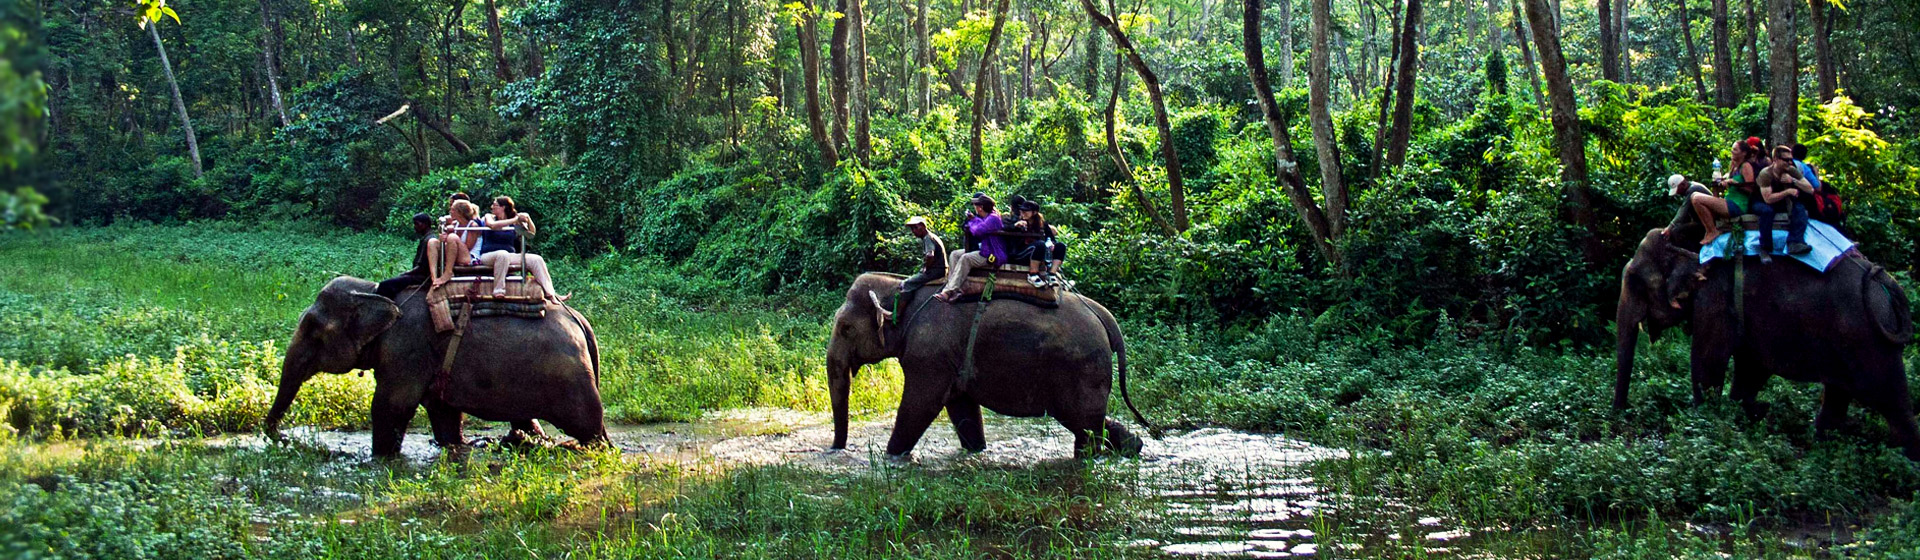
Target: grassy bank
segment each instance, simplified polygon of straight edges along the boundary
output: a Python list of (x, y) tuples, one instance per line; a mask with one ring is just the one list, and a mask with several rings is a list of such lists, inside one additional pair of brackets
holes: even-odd
[[(314, 291), (337, 272), (378, 280), (400, 270), (410, 247), (397, 237), (296, 230), (261, 232), (217, 224), (187, 227), (117, 227), (0, 237), (0, 450), (0, 503), (7, 503), (0, 545), (79, 557), (128, 555), (241, 557), (324, 553), (338, 556), (798, 557), (1138, 556), (1144, 549), (1119, 545), (1171, 521), (1161, 503), (1128, 480), (1140, 470), (1123, 462), (1083, 469), (1051, 464), (1028, 469), (890, 470), (828, 475), (791, 467), (716, 468), (601, 455), (500, 454), (423, 468), (346, 465), (316, 449), (215, 449), (184, 441), (149, 449), (113, 443), (106, 435), (191, 435), (252, 431), (267, 408), (283, 342)], [(1122, 319), (1128, 331), (1136, 402), (1161, 423), (1281, 432), (1353, 453), (1307, 467), (1334, 509), (1351, 519), (1395, 507), (1440, 516), (1479, 535), (1476, 545), (1498, 556), (1644, 558), (1730, 554), (1740, 557), (1900, 557), (1920, 546), (1920, 514), (1909, 502), (1920, 488), (1920, 470), (1888, 446), (1884, 422), (1856, 408), (1840, 438), (1822, 441), (1811, 434), (1818, 388), (1776, 380), (1762, 395), (1774, 411), (1753, 422), (1725, 402), (1689, 406), (1684, 336), (1642, 343), (1630, 410), (1610, 411), (1611, 352), (1583, 347), (1537, 348), (1464, 338), (1447, 326), (1418, 348), (1388, 343), (1390, 336), (1328, 336), (1313, 317), (1282, 316), (1236, 325), (1166, 325)], [(556, 276), (601, 336), (608, 412), (623, 422), (694, 418), (705, 411), (751, 405), (820, 410), (826, 406), (821, 350), (836, 294), (754, 296), (611, 256), (556, 264)], [(345, 374), (318, 378), (303, 392), (291, 424), (361, 428), (372, 380)], [(854, 406), (865, 412), (888, 410), (897, 401), (898, 373), (891, 366), (860, 376)], [(352, 500), (293, 495), (286, 487), (346, 492)], [(1419, 546), (1387, 545), (1367, 553), (1419, 557)]]

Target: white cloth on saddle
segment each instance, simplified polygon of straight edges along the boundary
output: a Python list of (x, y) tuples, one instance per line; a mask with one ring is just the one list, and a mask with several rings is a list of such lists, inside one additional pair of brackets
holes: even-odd
[[(1787, 230), (1772, 230), (1768, 232), (1774, 236), (1773, 255), (1783, 255), (1801, 262), (1823, 273), (1844, 256), (1855, 244), (1829, 225), (1817, 220), (1809, 220), (1805, 242), (1813, 248), (1810, 252), (1798, 255), (1785, 254)], [(1727, 255), (1732, 235), (1724, 232), (1712, 242), (1702, 247), (1699, 256), (1702, 264)], [(1760, 232), (1748, 230), (1744, 232), (1744, 255), (1760, 255)]]

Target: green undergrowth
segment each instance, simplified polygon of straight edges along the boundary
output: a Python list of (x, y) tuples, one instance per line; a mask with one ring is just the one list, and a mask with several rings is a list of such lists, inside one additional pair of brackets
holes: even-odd
[[(242, 432), (255, 429), (271, 403), (283, 348), (303, 310), (326, 280), (341, 273), (376, 280), (398, 273), (411, 255), (411, 243), (397, 237), (283, 227), (264, 231), (230, 222), (186, 226), (68, 229), (0, 237), (0, 379), (0, 415), (17, 434), (71, 435)], [(692, 419), (709, 410), (754, 406), (823, 410), (828, 406), (822, 353), (826, 334), (818, 301), (705, 297), (714, 287), (688, 283), (639, 263), (610, 256), (586, 262), (556, 261), (555, 276), (595, 327), (602, 354), (602, 393), (611, 419), (627, 422)], [(322, 375), (306, 385), (292, 411), (294, 424), (339, 428), (365, 427), (371, 377)], [(852, 405), (861, 412), (891, 408), (898, 391), (897, 368), (881, 368), (857, 381)]]
[(440, 460), (428, 465), (364, 463), (301, 447), (216, 448), (197, 443), (164, 444), (150, 449), (102, 442), (11, 446), (0, 458), (0, 554), (9, 558), (602, 558), (1125, 558), (1128, 528), (1143, 516), (1142, 502), (1127, 490), (1139, 472), (1125, 461), (1084, 466), (1061, 462), (1023, 469), (961, 468), (936, 472), (909, 468), (833, 474), (780, 466), (720, 468), (710, 464), (679, 464), (611, 453), (477, 451), (463, 460)]

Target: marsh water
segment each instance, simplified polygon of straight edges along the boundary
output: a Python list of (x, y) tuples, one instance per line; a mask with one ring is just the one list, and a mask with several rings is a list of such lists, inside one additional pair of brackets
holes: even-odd
[[(1369, 548), (1387, 546), (1402, 551), (1412, 547), (1431, 557), (1470, 550), (1474, 533), (1448, 521), (1390, 501), (1361, 496), (1330, 496), (1308, 476), (1305, 465), (1314, 460), (1345, 457), (1346, 451), (1321, 447), (1283, 436), (1208, 428), (1171, 433), (1149, 440), (1138, 461), (1137, 491), (1160, 502), (1159, 513), (1137, 530), (1128, 545), (1170, 557), (1287, 558), (1364, 555)], [(661, 460), (731, 464), (780, 464), (840, 472), (893, 468), (944, 469), (970, 467), (1013, 468), (1072, 461), (1071, 435), (1050, 420), (988, 416), (986, 452), (964, 453), (944, 419), (927, 432), (907, 464), (885, 458), (881, 452), (893, 426), (890, 414), (857, 420), (851, 424), (848, 450), (828, 451), (833, 429), (827, 415), (782, 409), (743, 409), (712, 413), (697, 421), (609, 426), (613, 444), (624, 452)], [(330, 450), (348, 462), (370, 458), (370, 438), (366, 432), (295, 429), (288, 436)], [(412, 463), (427, 464), (442, 454), (425, 432), (415, 428), (405, 440), (402, 453)], [(491, 424), (470, 429), (468, 435), (483, 446), (504, 433), (504, 426)], [(244, 436), (226, 440), (230, 445), (259, 445), (258, 437)], [(1339, 551), (1321, 550), (1332, 540)]]

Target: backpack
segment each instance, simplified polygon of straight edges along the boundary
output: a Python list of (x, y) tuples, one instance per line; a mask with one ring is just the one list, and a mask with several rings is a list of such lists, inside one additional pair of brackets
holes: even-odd
[(1845, 205), (1840, 195), (1832, 184), (1823, 184), (1811, 197), (1811, 203), (1807, 205), (1809, 218), (1822, 221), (1834, 226), (1842, 225), (1846, 216)]

